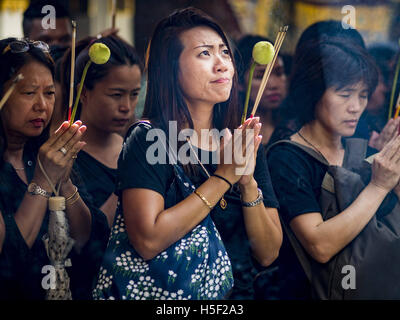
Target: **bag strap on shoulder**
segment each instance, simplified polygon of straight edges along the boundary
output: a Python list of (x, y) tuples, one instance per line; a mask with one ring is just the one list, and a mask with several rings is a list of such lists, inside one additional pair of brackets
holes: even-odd
[(299, 148), (318, 161), (327, 166), (329, 166), (330, 165), (326, 159), (320, 154), (313, 149), (309, 147), (303, 145), (297, 142), (290, 140), (281, 140), (274, 143), (268, 147), (266, 153), (268, 153), (271, 149), (277, 145), (286, 144), (292, 145), (297, 147)]

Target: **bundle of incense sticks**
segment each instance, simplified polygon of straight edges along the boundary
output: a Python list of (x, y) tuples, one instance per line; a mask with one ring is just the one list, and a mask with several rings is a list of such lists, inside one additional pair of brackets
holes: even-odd
[(74, 88), (74, 81), (75, 61), (75, 54), (76, 34), (76, 23), (73, 19), (72, 22), (72, 37), (71, 56), (70, 83), (69, 102), (68, 117), (68, 121), (69, 119), (70, 121), (73, 102)]
[(112, 28), (114, 29), (116, 26), (116, 10), (117, 12), (116, 4), (116, 0), (113, 0), (112, 3)]
[(396, 111), (394, 117), (395, 120), (399, 115), (400, 111), (400, 93), (399, 93), (396, 104)]
[(267, 66), (264, 72), (264, 73), (257, 95), (254, 106), (251, 113), (251, 116), (254, 116), (257, 110), (260, 101), (263, 94), (270, 75), (278, 55), (279, 51), (281, 47), (287, 32), (288, 28), (288, 26), (283, 26), (285, 27), (281, 27), (277, 35), (276, 39), (274, 43), (274, 49), (275, 51), (274, 56), (271, 62)]
[(18, 74), (16, 78), (14, 79), (12, 84), (8, 90), (6, 92), (2, 98), (0, 102), (0, 111), (4, 105), (14, 90), (16, 86), (17, 83), (24, 78), (22, 74)]

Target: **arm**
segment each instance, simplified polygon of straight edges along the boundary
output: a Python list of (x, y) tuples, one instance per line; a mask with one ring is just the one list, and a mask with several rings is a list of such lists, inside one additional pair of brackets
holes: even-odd
[[(171, 208), (164, 210), (164, 198), (157, 192), (148, 189), (135, 188), (123, 190), (122, 202), (125, 222), (129, 239), (132, 244), (140, 255), (146, 260), (152, 259), (159, 253), (184, 236), (204, 219), (209, 214), (210, 210), (196, 194), (192, 194)], [(216, 177), (211, 177), (197, 189), (212, 205), (216, 204), (228, 188), (227, 184)]]
[[(254, 255), (258, 262), (263, 266), (269, 266), (278, 256), (282, 241), (283, 236), (278, 214), (277, 210), (274, 208), (265, 208), (263, 201), (259, 205), (252, 207), (243, 207), (243, 213), (247, 235)], [(241, 187), (242, 200), (245, 202), (250, 202), (255, 200), (257, 196), (257, 182), (253, 179), (249, 184)]]
[(363, 229), (374, 215), (387, 194), (398, 184), (400, 173), (400, 135), (388, 143), (376, 156), (372, 165), (372, 176), (371, 181), (355, 200), (347, 209), (330, 219), (323, 221), (320, 213), (312, 212), (314, 213), (304, 214), (293, 219), (290, 224), (294, 232), (306, 250), (319, 262), (324, 263), (328, 261), (338, 252), (356, 237)]
[[(91, 228), (91, 217), (90, 210), (79, 195), (79, 199), (75, 202), (76, 197), (73, 197), (70, 201), (66, 201), (66, 213), (68, 220), (70, 228), (70, 234), (72, 238), (76, 241), (75, 246), (78, 250), (82, 248), (86, 243), (89, 240)], [(60, 194), (66, 198), (66, 199), (73, 195), (76, 189), (69, 178), (67, 182), (62, 184), (60, 190)]]
[(387, 190), (370, 183), (347, 209), (330, 219), (323, 221), (321, 214), (318, 212), (303, 214), (292, 219), (290, 226), (301, 243), (308, 253), (316, 260), (321, 263), (326, 263), (336, 254), (355, 238), (364, 228), (376, 212), (388, 192)]
[[(63, 123), (60, 127), (39, 150), (39, 157), (51, 181), (55, 186), (61, 179), (68, 179), (70, 170), (71, 170), (73, 161), (72, 156), (76, 154), (83, 147), (84, 143), (79, 141), (86, 127), (81, 127), (81, 121), (76, 121), (78, 122), (71, 126), (67, 123)], [(15, 222), (28, 247), (32, 246), (40, 230), (44, 216), (47, 210), (48, 200), (46, 197), (39, 195), (31, 195), (27, 191), (17, 211), (14, 216)], [(32, 182), (33, 181), (49, 193), (52, 188), (37, 164)], [(61, 147), (65, 147), (69, 151), (65, 155), (59, 151)], [(80, 239), (77, 239), (79, 245)]]
[[(283, 237), (281, 226), (278, 214), (276, 208), (266, 208), (263, 202), (253, 207), (242, 207), (244, 217), (245, 227), (253, 254), (257, 261), (264, 267), (269, 266), (278, 257)], [(258, 175), (260, 179), (267, 180), (265, 183), (270, 183), (268, 170), (264, 161), (264, 156), (263, 151), (258, 149), (263, 138), (259, 135), (261, 128), (258, 116), (249, 122), (244, 122), (243, 129), (254, 129), (254, 147), (253, 152), (254, 162), (250, 160), (245, 171), (250, 173), (242, 176), (239, 181), (239, 185), (243, 202), (250, 202), (256, 200), (258, 193), (258, 186), (257, 181), (253, 177), (258, 168)], [(256, 167), (257, 162), (260, 164)], [(260, 153), (259, 157), (256, 156)]]

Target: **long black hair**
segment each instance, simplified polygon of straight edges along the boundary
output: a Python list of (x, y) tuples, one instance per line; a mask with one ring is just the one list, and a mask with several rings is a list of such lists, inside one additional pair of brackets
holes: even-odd
[[(5, 93), (4, 87), (6, 82), (15, 78), (22, 67), (34, 61), (38, 62), (49, 69), (54, 80), (54, 63), (49, 53), (45, 52), (41, 49), (34, 46), (32, 42), (27, 39), (29, 46), (29, 50), (25, 52), (20, 52), (16, 53), (11, 50), (5, 50), (10, 43), (17, 40), (16, 38), (7, 38), (0, 41), (0, 90), (2, 97)], [(40, 136), (29, 139), (27, 143), (32, 144), (33, 148), (37, 149), (49, 138), (49, 124), (43, 131)], [(3, 157), (4, 152), (7, 148), (7, 140), (0, 111), (0, 163), (4, 162)]]
[[(147, 50), (146, 59), (146, 66), (148, 79), (147, 84), (146, 99), (142, 118), (150, 120), (155, 125), (167, 132), (169, 121), (177, 121), (178, 128), (178, 132), (188, 126), (193, 129), (193, 123), (178, 80), (179, 68), (179, 58), (184, 48), (179, 38), (184, 31), (200, 26), (205, 26), (214, 30), (222, 39), (229, 51), (234, 65), (234, 57), (228, 40), (222, 28), (210, 17), (201, 11), (191, 7), (176, 11), (159, 22), (154, 32)], [(240, 124), (240, 116), (241, 109), (239, 109), (237, 93), (237, 73), (235, 69), (230, 97), (227, 101), (219, 103), (214, 107), (213, 114), (213, 126), (219, 130), (226, 128), (233, 130)]]

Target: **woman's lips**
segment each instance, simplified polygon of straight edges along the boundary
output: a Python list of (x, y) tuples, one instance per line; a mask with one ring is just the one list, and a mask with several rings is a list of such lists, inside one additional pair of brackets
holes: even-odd
[(350, 126), (355, 127), (357, 126), (358, 120), (345, 120), (347, 121), (343, 121)]
[(266, 96), (267, 100), (271, 101), (272, 102), (277, 102), (281, 100), (281, 95), (279, 94), (271, 94)]
[(44, 126), (44, 120), (39, 118), (38, 119), (34, 119), (30, 121), (33, 125), (36, 128), (40, 128)]
[(221, 84), (225, 84), (230, 82), (230, 79), (226, 78), (222, 78), (215, 80), (210, 82), (213, 82), (211, 83)]
[(120, 126), (125, 126), (129, 121), (129, 119), (113, 119), (113, 122)]

